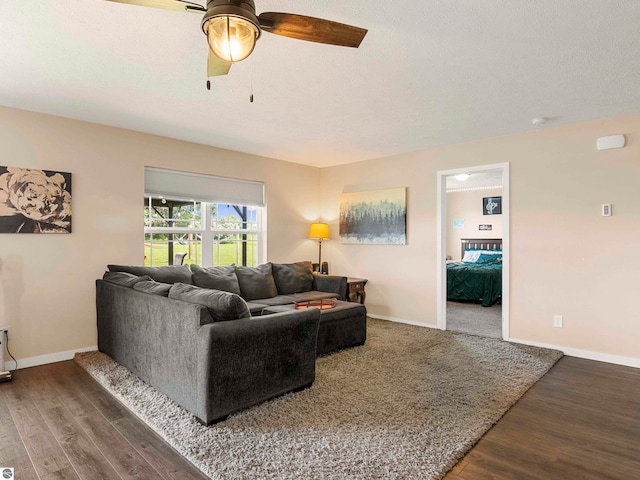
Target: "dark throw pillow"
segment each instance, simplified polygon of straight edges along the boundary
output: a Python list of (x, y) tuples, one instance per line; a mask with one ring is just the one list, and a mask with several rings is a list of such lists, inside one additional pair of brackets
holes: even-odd
[(272, 266), (274, 280), (279, 294), (284, 295), (312, 291), (314, 278), (312, 271), (312, 262), (308, 261), (304, 261), (290, 264), (283, 264), (273, 263)]
[(240, 295), (241, 291), (235, 271), (235, 266), (202, 267), (193, 263), (191, 266), (193, 284), (199, 287), (219, 290)]
[(278, 291), (272, 273), (272, 263), (268, 263), (255, 267), (236, 266), (236, 275), (238, 279), (242, 297), (247, 301), (266, 298), (270, 298), (278, 295)]
[(154, 281), (150, 279), (137, 282), (133, 287), (135, 291), (136, 290), (146, 293), (167, 297), (170, 289), (171, 285), (159, 282)]
[(191, 272), (188, 266), (174, 265), (153, 267), (141, 266), (107, 265), (110, 272), (125, 272), (140, 276), (147, 275), (157, 282), (168, 283), (166, 284), (179, 283), (192, 284)]
[(130, 273), (122, 272), (105, 272), (103, 276), (103, 280), (111, 283), (126, 287), (132, 288), (138, 283), (142, 281), (151, 280), (151, 278), (147, 276), (138, 276)]
[(199, 304), (207, 307), (214, 322), (227, 321), (250, 317), (250, 312), (246, 303), (239, 295), (222, 291), (202, 288), (191, 285), (177, 283), (171, 286), (168, 297), (190, 303)]

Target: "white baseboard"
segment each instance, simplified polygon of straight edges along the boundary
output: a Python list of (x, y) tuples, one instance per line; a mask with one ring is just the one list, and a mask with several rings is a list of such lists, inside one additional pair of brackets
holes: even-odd
[[(563, 351), (565, 355), (608, 363), (637, 368), (640, 368), (640, 358), (619, 356), (604, 353), (585, 350), (524, 340), (511, 338), (505, 341), (516, 343)], [(428, 324), (369, 313), (368, 316), (373, 318), (417, 326), (437, 329), (437, 325)]]
[[(621, 356), (549, 344), (518, 339), (511, 338), (506, 341), (545, 348), (553, 349), (562, 351), (565, 355), (592, 360), (632, 367), (636, 368), (640, 368), (640, 358)], [(25, 368), (68, 360), (72, 359), (77, 352), (96, 351), (98, 346), (94, 346), (85, 348), (35, 357), (27, 358), (18, 360), (18, 366), (20, 369)], [(437, 328), (436, 325), (428, 324), (402, 319), (374, 314), (368, 313), (369, 317), (393, 322), (406, 324), (428, 328)], [(4, 369), (8, 371), (15, 369), (15, 361), (5, 361)]]
[(399, 323), (429, 328), (433, 328), (438, 329), (437, 325), (433, 324), (425, 324), (425, 323), (408, 320), (392, 317), (384, 316), (368, 312), (367, 316), (372, 318), (390, 321), (395, 323)]
[[(97, 346), (85, 348), (39, 356), (30, 358), (18, 359), (17, 364), (18, 368), (21, 369), (41, 365), (63, 361), (73, 359), (75, 353), (82, 352), (93, 351), (97, 350)], [(11, 360), (9, 361), (5, 361), (5, 370), (14, 370), (16, 367), (15, 361)]]
[(536, 342), (525, 340), (511, 338), (506, 341), (523, 344), (562, 351), (565, 355), (608, 363), (631, 367), (640, 368), (640, 358), (627, 357), (573, 348)]

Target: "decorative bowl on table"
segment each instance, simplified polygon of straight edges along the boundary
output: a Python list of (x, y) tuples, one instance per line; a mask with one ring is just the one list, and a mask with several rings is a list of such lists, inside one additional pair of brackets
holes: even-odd
[(317, 308), (322, 310), (327, 309), (334, 308), (336, 304), (336, 299), (321, 299), (319, 300), (314, 300), (295, 302), (295, 309)]

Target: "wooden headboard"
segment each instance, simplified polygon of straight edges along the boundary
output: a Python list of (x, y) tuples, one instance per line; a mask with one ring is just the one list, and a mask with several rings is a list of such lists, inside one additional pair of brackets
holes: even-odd
[(464, 254), (466, 250), (472, 249), (495, 250), (502, 250), (502, 239), (461, 239), (461, 258), (464, 258)]

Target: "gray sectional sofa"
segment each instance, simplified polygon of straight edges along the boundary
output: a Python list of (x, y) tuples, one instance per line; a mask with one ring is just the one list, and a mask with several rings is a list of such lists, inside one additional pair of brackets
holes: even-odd
[(96, 297), (99, 349), (196, 416), (201, 423), (208, 424), (226, 418), (229, 414), (282, 394), (308, 387), (314, 382), (320, 313), (318, 309), (291, 309), (262, 316), (263, 310), (300, 301), (330, 298), (343, 299), (346, 295), (346, 277), (312, 275), (311, 261), (291, 264), (265, 264), (258, 267), (215, 267), (181, 266), (153, 267), (110, 265), (103, 278), (96, 281)]

